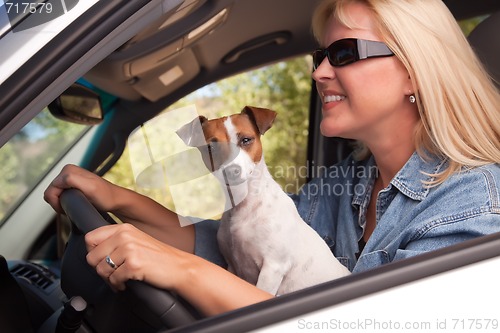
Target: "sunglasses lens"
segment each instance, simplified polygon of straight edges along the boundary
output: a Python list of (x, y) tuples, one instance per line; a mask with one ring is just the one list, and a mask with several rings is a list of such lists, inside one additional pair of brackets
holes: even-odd
[(312, 53), (313, 61), (313, 70), (316, 70), (323, 61), (326, 55), (328, 57), (330, 65), (337, 67), (344, 66), (352, 63), (358, 60), (357, 41), (354, 39), (343, 39), (337, 41), (333, 43), (325, 49), (318, 49)]
[(334, 66), (344, 66), (350, 64), (354, 62), (358, 59), (357, 56), (357, 45), (355, 40), (339, 40), (328, 47), (328, 52), (330, 63)]
[(319, 50), (315, 50), (312, 55), (313, 61), (313, 70), (315, 70), (317, 69), (324, 59), (326, 55), (326, 50), (324, 49), (317, 49)]

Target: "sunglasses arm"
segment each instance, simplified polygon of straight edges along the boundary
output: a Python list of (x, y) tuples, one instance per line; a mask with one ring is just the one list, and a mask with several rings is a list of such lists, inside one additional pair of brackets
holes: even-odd
[(357, 39), (357, 43), (359, 56), (359, 59), (365, 59), (370, 57), (389, 56), (394, 54), (384, 43), (366, 40)]

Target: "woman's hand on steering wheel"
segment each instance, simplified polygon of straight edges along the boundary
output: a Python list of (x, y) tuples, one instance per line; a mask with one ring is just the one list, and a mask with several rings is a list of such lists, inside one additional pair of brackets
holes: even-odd
[(96, 269), (97, 273), (111, 285), (115, 290), (125, 290), (125, 283), (129, 280), (136, 280), (145, 282), (161, 289), (176, 290), (176, 286), (182, 281), (185, 270), (181, 267), (183, 262), (187, 262), (186, 253), (166, 244), (143, 232), (129, 224), (116, 224), (101, 227), (86, 234), (85, 240), (88, 253), (86, 258), (88, 263)]
[(98, 210), (103, 211), (110, 212), (114, 210), (116, 206), (115, 198), (119, 198), (117, 191), (121, 188), (109, 182), (97, 175), (80, 167), (73, 165), (66, 165), (54, 179), (44, 192), (44, 198), (46, 202), (50, 204), (55, 211), (59, 213), (64, 213), (60, 203), (60, 195), (65, 189), (75, 188), (81, 191), (85, 196)]

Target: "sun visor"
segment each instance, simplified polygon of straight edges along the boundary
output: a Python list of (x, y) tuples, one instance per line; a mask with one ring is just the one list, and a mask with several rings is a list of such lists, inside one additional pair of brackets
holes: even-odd
[(195, 77), (200, 71), (200, 67), (194, 54), (190, 49), (184, 50), (175, 57), (175, 62), (173, 61), (167, 62), (159, 67), (136, 78), (136, 81), (130, 85), (144, 97), (151, 101), (156, 101), (177, 89)]

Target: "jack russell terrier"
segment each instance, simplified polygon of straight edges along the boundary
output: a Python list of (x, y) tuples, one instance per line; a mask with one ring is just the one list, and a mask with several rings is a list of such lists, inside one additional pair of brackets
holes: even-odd
[(341, 277), (349, 274), (347, 268), (340, 264), (320, 236), (306, 223), (301, 219), (292, 200), (273, 179), (264, 160), (260, 136), (270, 129), (277, 113), (267, 109), (246, 106), (240, 114), (209, 120), (202, 116), (185, 125), (176, 132), (187, 145), (198, 148), (207, 167), (218, 179), (226, 190), (227, 203), (225, 212), (222, 217), (217, 237), (220, 250), (228, 265), (228, 270), (241, 278), (274, 295), (280, 295)]

